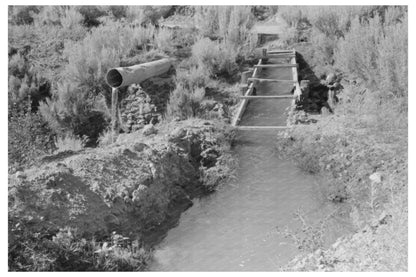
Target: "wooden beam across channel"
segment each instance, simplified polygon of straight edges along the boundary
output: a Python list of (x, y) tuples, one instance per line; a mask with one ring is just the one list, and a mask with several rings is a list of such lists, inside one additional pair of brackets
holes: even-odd
[(239, 98), (244, 99), (290, 99), (295, 97), (295, 95), (257, 95), (255, 96), (239, 96)]
[(268, 52), (267, 57), (268, 58), (290, 58), (295, 56), (296, 55), (292, 53), (288, 53), (274, 54), (269, 54)]
[(287, 64), (268, 64), (258, 65), (254, 65), (255, 68), (285, 68), (298, 67), (298, 64), (295, 64), (289, 63)]
[(248, 82), (252, 82), (256, 81), (261, 82), (279, 82), (290, 83), (294, 83), (298, 81), (291, 80), (287, 80), (271, 79), (254, 78), (248, 78)]
[(270, 50), (266, 52), (272, 54), (287, 53), (291, 53), (294, 51), (292, 50)]
[(244, 126), (240, 125), (235, 127), (239, 130), (284, 130), (290, 128), (290, 126)]

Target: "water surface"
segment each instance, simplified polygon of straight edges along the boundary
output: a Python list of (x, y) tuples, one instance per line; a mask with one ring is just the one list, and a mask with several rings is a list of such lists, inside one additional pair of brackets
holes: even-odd
[[(238, 135), (234, 150), (239, 162), (236, 180), (220, 188), (218, 192), (204, 198), (194, 200), (194, 205), (182, 214), (178, 226), (170, 230), (163, 242), (155, 248), (155, 261), (150, 269), (157, 271), (275, 271), (300, 252), (295, 245), (276, 231), (277, 226), (282, 227), (287, 226), (294, 230), (300, 227), (293, 214), (300, 209), (304, 212), (308, 221), (316, 222), (332, 212), (337, 207), (325, 198), (320, 188), (322, 180), (302, 172), (290, 162), (279, 159), (275, 149), (276, 131), (241, 131)], [(267, 100), (258, 99), (251, 100), (242, 119), (241, 125), (286, 125), (285, 109), (289, 106), (291, 99)], [(265, 83), (258, 86), (257, 94), (288, 94), (291, 88), (289, 84)], [(337, 219), (331, 220), (330, 228), (326, 235), (327, 243), (333, 242), (336, 238), (345, 232), (344, 223)], [(291, 79), (291, 69), (268, 69), (261, 72), (263, 78)]]

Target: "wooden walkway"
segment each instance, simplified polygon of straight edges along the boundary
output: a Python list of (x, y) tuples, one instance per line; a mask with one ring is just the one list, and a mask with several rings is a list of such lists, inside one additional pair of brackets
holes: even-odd
[[(296, 62), (296, 50), (271, 50), (266, 52), (265, 51), (265, 56), (259, 60), (259, 62), (255, 65), (250, 78), (246, 78), (248, 85), (246, 92), (241, 96), (242, 100), (235, 116), (231, 124), (238, 129), (243, 130), (279, 130), (289, 128), (289, 126), (241, 126), (239, 124), (250, 99), (263, 99), (266, 101), (282, 99), (293, 98), (294, 101), (301, 96), (301, 92), (298, 80), (298, 74), (297, 70), (298, 66)], [(293, 83), (294, 87), (294, 94), (284, 95), (253, 95), (254, 88), (261, 82), (274, 82)], [(275, 79), (263, 79), (258, 77), (261, 70), (266, 70), (269, 68), (291, 68), (292, 72), (292, 80), (286, 80), (278, 79), (278, 75)], [(290, 63), (284, 64), (263, 64), (263, 59), (270, 59), (290, 59)]]

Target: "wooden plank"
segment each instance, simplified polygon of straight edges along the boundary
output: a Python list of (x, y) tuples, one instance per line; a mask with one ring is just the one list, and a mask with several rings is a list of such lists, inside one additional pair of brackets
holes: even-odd
[(286, 80), (270, 79), (254, 78), (248, 78), (248, 82), (252, 82), (256, 81), (261, 82), (283, 82), (290, 83), (294, 83), (297, 81), (291, 80)]
[[(293, 81), (294, 80), (296, 82), (298, 82), (298, 77), (297, 68), (292, 68)], [(297, 64), (296, 61), (296, 56), (294, 51), (294, 55), (291, 60), (291, 64), (293, 65)]]
[(293, 98), (296, 96), (291, 94), (289, 95), (265, 95), (247, 96), (239, 96), (239, 98), (246, 99), (282, 99)]
[(239, 125), (241, 126), (237, 126), (235, 127), (239, 130), (284, 130), (292, 127), (288, 126), (243, 126)]
[[(293, 79), (295, 82), (295, 89), (294, 94), (295, 98), (293, 100), (292, 105), (295, 105), (296, 99), (299, 100), (301, 95), (301, 90), (299, 85), (298, 74), (298, 70), (297, 72), (298, 67), (294, 68), (292, 68), (292, 75)], [(296, 59), (296, 52), (297, 51), (293, 50), (293, 54), (294, 54), (293, 58), (291, 60), (291, 64), (297, 64)]]
[(290, 58), (294, 56), (292, 53), (283, 53), (281, 54), (267, 54), (267, 57), (270, 58)]
[[(248, 99), (243, 99), (241, 102), (240, 106), (238, 108), (236, 115), (233, 119), (232, 124), (232, 126), (237, 126), (237, 125), (241, 119), (241, 118), (248, 103)], [(252, 94), (254, 86), (254, 82), (252, 82), (249, 86), (245, 94), (245, 96), (249, 96)], [(258, 70), (262, 70), (260, 68), (256, 68), (253, 72), (252, 78), (253, 77), (255, 77), (257, 73)], [(262, 59), (259, 59), (258, 65), (261, 65), (262, 63)]]
[(270, 64), (258, 65), (254, 65), (255, 68), (283, 68), (294, 67), (298, 67), (298, 64), (294, 64), (291, 63), (287, 64)]
[(290, 49), (284, 50), (279, 50), (275, 49), (277, 50), (268, 50), (268, 53), (274, 54), (275, 53), (291, 53), (294, 51), (292, 50), (288, 50)]

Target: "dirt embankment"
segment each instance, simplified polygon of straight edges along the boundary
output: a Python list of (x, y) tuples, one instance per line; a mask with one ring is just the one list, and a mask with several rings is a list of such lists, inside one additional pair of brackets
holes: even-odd
[[(211, 121), (189, 120), (161, 125), (145, 135), (139, 132), (121, 136), (115, 143), (104, 149), (85, 150), (79, 153), (63, 153), (43, 158), (43, 163), (22, 172), (9, 176), (9, 218), (16, 218), (28, 220), (34, 232), (47, 230), (53, 236), (60, 228), (69, 227), (77, 228), (86, 237), (94, 236), (98, 238), (108, 235), (115, 231), (132, 239), (139, 239), (148, 247), (158, 242), (163, 236), (178, 220), (181, 213), (192, 204), (191, 198), (200, 196), (213, 190), (232, 170), (230, 166), (231, 155), (228, 151), (232, 135), (226, 126), (214, 125)], [(13, 240), (13, 232), (10, 232), (10, 244)]]

